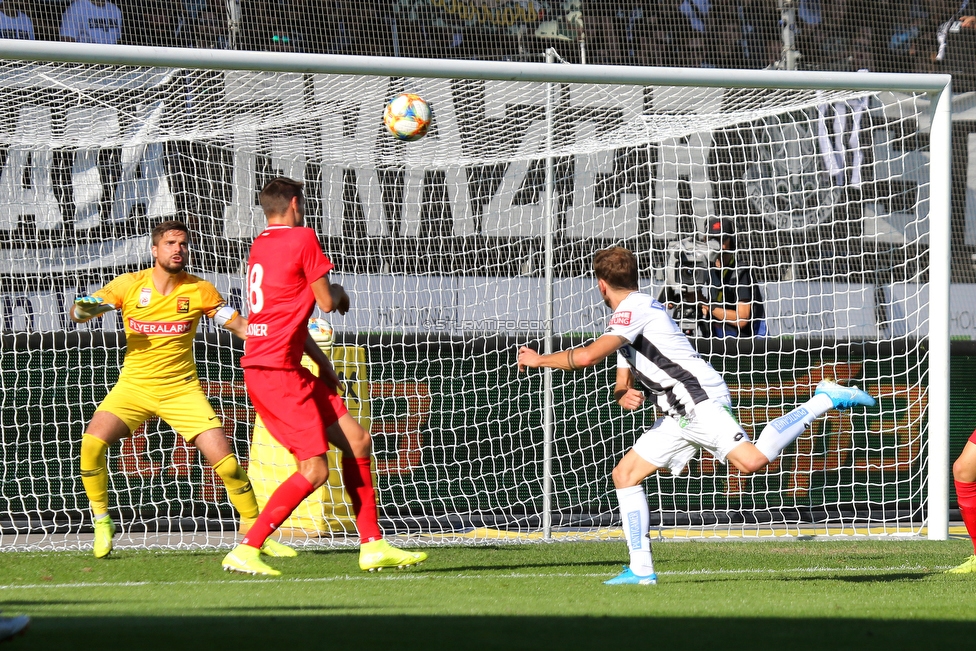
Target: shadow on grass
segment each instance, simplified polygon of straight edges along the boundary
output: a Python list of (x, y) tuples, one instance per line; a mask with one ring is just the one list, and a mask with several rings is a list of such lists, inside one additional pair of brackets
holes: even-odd
[(803, 582), (836, 582), (870, 584), (897, 583), (920, 581), (931, 578), (935, 572), (909, 572), (893, 574), (882, 573), (864, 574), (842, 574), (840, 569), (836, 574), (821, 570), (815, 575), (804, 575), (799, 573), (792, 575), (769, 573), (758, 573), (753, 575), (719, 574), (705, 574), (671, 575), (666, 571), (659, 570), (659, 574), (664, 582), (677, 584), (700, 583), (704, 584), (731, 583), (741, 582), (744, 578), (752, 581), (792, 583)]
[(444, 573), (451, 574), (461, 572), (490, 572), (509, 571), (524, 572), (534, 569), (549, 569), (564, 568), (568, 570), (575, 568), (603, 568), (610, 576), (619, 570), (620, 562), (609, 567), (606, 561), (586, 562), (532, 563), (514, 563), (510, 565), (503, 565), (495, 564), (489, 565), (461, 564), (450, 566), (431, 567), (427, 565), (422, 566), (424, 573)]
[(833, 618), (709, 618), (636, 617), (378, 616), (293, 614), (217, 617), (37, 617), (27, 635), (4, 647), (10, 651), (21, 649), (69, 649), (90, 648), (83, 641), (111, 640), (111, 648), (144, 651), (210, 649), (286, 649), (295, 648), (412, 650), (477, 649), (605, 649), (621, 643), (635, 649), (658, 647), (671, 649), (791, 649), (850, 649), (969, 648), (976, 633), (976, 622), (909, 620), (888, 621)]

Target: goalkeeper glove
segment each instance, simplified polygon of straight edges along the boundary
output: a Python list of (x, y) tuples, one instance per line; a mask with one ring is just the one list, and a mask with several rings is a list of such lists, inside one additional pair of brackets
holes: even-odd
[(114, 305), (110, 303), (106, 303), (102, 297), (88, 296), (79, 297), (75, 299), (73, 307), (73, 316), (80, 322), (85, 322), (95, 317), (115, 309)]
[(326, 355), (330, 355), (334, 344), (334, 332), (331, 324), (326, 320), (322, 318), (310, 318), (308, 324), (309, 333), (316, 344)]

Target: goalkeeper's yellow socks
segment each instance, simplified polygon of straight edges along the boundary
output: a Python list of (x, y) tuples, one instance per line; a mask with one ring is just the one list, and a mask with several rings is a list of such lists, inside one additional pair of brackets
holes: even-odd
[(224, 483), (230, 500), (243, 520), (252, 521), (258, 517), (259, 510), (253, 490), (247, 474), (239, 464), (233, 452), (213, 465), (214, 470)]
[(373, 485), (369, 458), (358, 458), (343, 456), (342, 461), (342, 470), (344, 483), (351, 500), (361, 544), (382, 540), (382, 533), (379, 527), (375, 491)]
[(82, 438), (80, 467), (82, 482), (90, 503), (93, 514), (96, 518), (105, 517), (108, 512), (108, 475), (106, 461), (108, 443), (92, 435), (85, 433)]

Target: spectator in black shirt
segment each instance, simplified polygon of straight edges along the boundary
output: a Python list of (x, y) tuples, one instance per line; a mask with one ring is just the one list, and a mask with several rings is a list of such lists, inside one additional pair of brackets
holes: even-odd
[(737, 268), (735, 264), (735, 234), (733, 222), (727, 218), (712, 217), (707, 220), (705, 238), (719, 241), (721, 252), (715, 262), (715, 267), (710, 271), (708, 293), (709, 304), (702, 306), (702, 315), (710, 320), (712, 333), (716, 337), (742, 337), (765, 336), (766, 329), (763, 299), (759, 287), (754, 283), (751, 272), (746, 268)]

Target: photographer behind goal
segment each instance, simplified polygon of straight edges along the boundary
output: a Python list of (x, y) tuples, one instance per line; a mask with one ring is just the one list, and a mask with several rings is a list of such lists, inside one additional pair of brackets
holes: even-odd
[(667, 306), (674, 320), (685, 334), (692, 337), (749, 337), (766, 335), (765, 315), (762, 295), (748, 268), (738, 268), (735, 263), (735, 231), (731, 218), (709, 217), (704, 234), (698, 237), (690, 237), (674, 242), (668, 247), (665, 269), (665, 285), (659, 300)]

